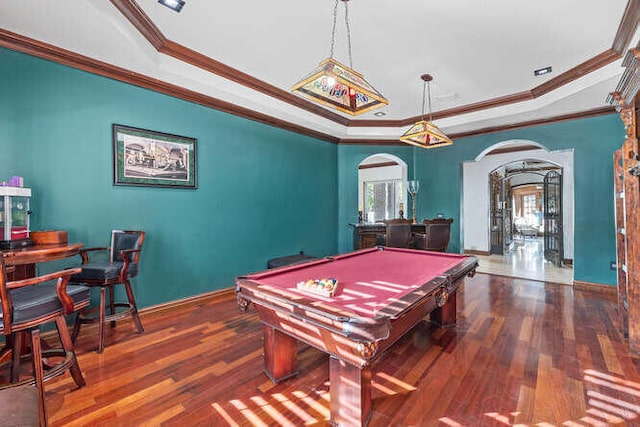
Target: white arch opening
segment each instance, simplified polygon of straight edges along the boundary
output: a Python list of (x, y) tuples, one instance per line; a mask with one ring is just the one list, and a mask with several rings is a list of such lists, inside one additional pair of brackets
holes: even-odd
[(365, 183), (370, 183), (396, 181), (401, 182), (401, 187), (397, 191), (396, 198), (400, 198), (395, 205), (401, 203), (406, 217), (407, 207), (407, 197), (406, 188), (408, 169), (406, 162), (394, 155), (386, 153), (378, 153), (369, 156), (362, 160), (358, 166), (358, 211), (363, 212), (363, 220), (370, 222), (383, 219), (394, 218), (398, 216), (399, 210), (399, 206), (395, 206), (392, 211), (386, 213), (387, 218), (376, 218), (374, 213), (370, 210), (370, 200), (366, 200)]
[[(500, 167), (514, 162), (530, 160), (539, 160), (555, 164), (563, 170), (563, 214), (564, 236), (563, 242), (565, 258), (573, 260), (574, 252), (573, 240), (574, 228), (574, 166), (572, 149), (555, 151), (547, 150), (542, 144), (528, 140), (507, 140), (495, 144), (484, 150), (474, 160), (463, 163), (463, 197), (461, 211), (461, 241), (463, 250), (471, 253), (488, 254), (490, 250), (490, 232), (489, 228), (490, 208), (490, 172)], [(531, 147), (531, 150), (518, 150), (518, 148)]]

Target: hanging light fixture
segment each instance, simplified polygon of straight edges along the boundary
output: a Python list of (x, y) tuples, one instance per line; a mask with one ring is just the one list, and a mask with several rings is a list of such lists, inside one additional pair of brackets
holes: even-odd
[[(423, 81), (423, 92), (422, 113), (421, 120), (415, 124), (400, 137), (400, 141), (413, 145), (428, 149), (453, 144), (453, 141), (442, 132), (436, 125), (432, 123), (431, 110), (431, 100), (430, 83), (434, 78), (429, 74), (425, 74), (420, 77)], [(429, 121), (424, 120), (425, 100), (425, 93), (428, 88), (429, 112)]]
[(182, 8), (185, 4), (185, 0), (158, 0), (158, 3), (162, 4), (176, 12), (180, 12)]
[[(353, 70), (352, 60), (350, 30), (348, 16), (348, 0), (336, 0), (334, 8), (332, 38), (331, 44), (330, 57), (324, 60), (306, 77), (292, 87), (291, 91), (321, 104), (352, 115), (358, 115), (388, 104), (384, 96), (369, 84), (359, 72)], [(333, 58), (336, 34), (336, 25), (339, 1), (342, 1), (345, 7), (345, 20), (347, 32), (349, 59), (349, 68)]]

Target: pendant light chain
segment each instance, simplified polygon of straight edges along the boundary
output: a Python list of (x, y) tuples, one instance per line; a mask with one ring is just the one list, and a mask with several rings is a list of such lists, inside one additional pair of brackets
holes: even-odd
[[(353, 69), (352, 60), (352, 53), (351, 36), (349, 20), (348, 15), (348, 0), (343, 0), (345, 7), (345, 22), (347, 30), (348, 56), (349, 54), (349, 67)], [(333, 13), (333, 20), (332, 35), (330, 53), (330, 58), (334, 58), (336, 35), (336, 29), (338, 9), (338, 5), (340, 0), (336, 0), (335, 3)]]
[(351, 39), (350, 26), (348, 16), (348, 0), (343, 0), (345, 7), (345, 20), (347, 31), (348, 50), (349, 58), (349, 67), (353, 69), (352, 60), (352, 56)]
[(427, 82), (425, 81), (423, 81), (423, 88), (422, 105), (421, 120), (424, 121), (425, 108), (425, 104), (426, 86)]
[(429, 109), (429, 121), (432, 122), (432, 111), (431, 100), (430, 81), (426, 82), (427, 85), (428, 97), (429, 105), (428, 103)]
[[(426, 73), (420, 76), (423, 82), (422, 105), (422, 113), (421, 120), (413, 125), (400, 137), (400, 141), (417, 147), (429, 149), (453, 144), (452, 140), (435, 125), (432, 121), (431, 81), (433, 80), (433, 76)], [(425, 118), (426, 99), (428, 95), (428, 111), (429, 109), (428, 122)]]
[(330, 58), (334, 58), (334, 52), (336, 35), (336, 31), (337, 13), (339, 0), (336, 0), (335, 2), (333, 14), (333, 22), (332, 35), (330, 53)]

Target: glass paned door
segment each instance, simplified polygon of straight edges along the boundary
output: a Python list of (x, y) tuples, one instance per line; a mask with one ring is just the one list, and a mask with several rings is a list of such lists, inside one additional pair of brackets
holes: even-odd
[(563, 234), (562, 211), (562, 175), (555, 171), (549, 171), (544, 178), (544, 193), (545, 197), (544, 206), (544, 258), (557, 266), (562, 266), (563, 262)]

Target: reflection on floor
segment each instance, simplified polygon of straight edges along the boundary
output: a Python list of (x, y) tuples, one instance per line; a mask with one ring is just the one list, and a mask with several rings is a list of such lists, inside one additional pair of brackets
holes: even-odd
[(483, 256), (478, 254), (479, 264), (478, 272), (550, 282), (565, 284), (573, 284), (573, 268), (570, 266), (556, 267), (544, 260), (543, 241), (543, 237), (532, 238), (531, 237), (514, 239), (514, 249), (508, 254), (503, 256), (497, 255)]

